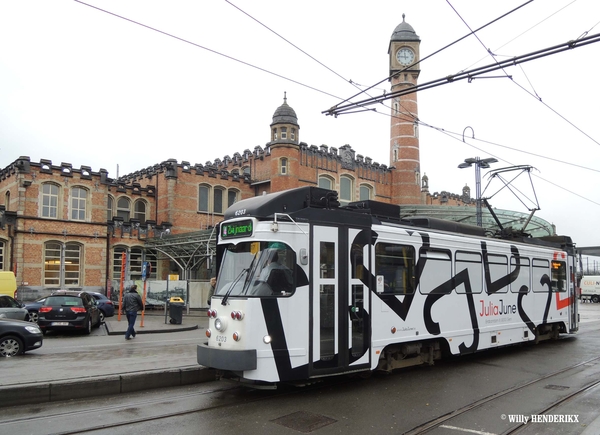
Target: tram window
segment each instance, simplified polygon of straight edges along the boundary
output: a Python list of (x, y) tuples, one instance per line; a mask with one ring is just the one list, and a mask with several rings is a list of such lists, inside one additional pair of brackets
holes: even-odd
[(423, 264), (422, 269), (419, 273), (419, 289), (422, 294), (426, 294), (430, 293), (443, 284), (449, 281), (452, 277), (452, 267), (450, 253), (449, 251), (433, 250), (422, 249), (420, 252), (420, 259)]
[(510, 284), (511, 288), (511, 292), (518, 293), (522, 292), (525, 293), (529, 292), (531, 286), (530, 281), (530, 259), (525, 257), (519, 257), (511, 256), (511, 268), (510, 272), (511, 274), (515, 273), (518, 266), (518, 274), (513, 282)]
[(251, 297), (280, 296), (289, 296), (295, 291), (295, 266), (296, 262), (295, 253), (289, 246), (279, 242), (243, 242), (236, 245), (232, 244), (228, 246), (224, 253), (218, 273), (218, 279), (215, 294), (222, 295)]
[(375, 250), (375, 270), (377, 276), (382, 276), (384, 284), (383, 289), (383, 293), (404, 294), (413, 294), (415, 287), (414, 283), (415, 271), (415, 249), (411, 246), (383, 243), (377, 243)]
[[(483, 278), (482, 257), (480, 253), (474, 252), (457, 251), (455, 254), (455, 265), (456, 275), (460, 275), (463, 271), (467, 270), (470, 289), (470, 293), (481, 293), (483, 288)], [(456, 288), (456, 292), (462, 294), (467, 293), (467, 286), (465, 282), (461, 282)]]
[(320, 242), (320, 278), (335, 278), (335, 244), (331, 242)]
[(551, 283), (553, 292), (566, 292), (566, 278), (567, 280), (566, 271), (566, 264), (561, 261), (551, 261)]
[[(501, 255), (487, 254), (487, 264), (489, 272), (489, 278), (491, 283), (495, 283), (505, 278), (508, 274), (508, 259), (505, 255)], [(508, 285), (504, 287), (500, 288), (493, 293), (506, 293), (508, 289)], [(488, 292), (491, 290), (487, 288)]]
[(550, 266), (549, 261), (544, 259), (535, 259), (535, 257), (532, 261), (532, 288), (534, 292), (547, 292), (550, 290), (542, 283), (547, 281), (549, 278), (548, 273), (549, 275)]

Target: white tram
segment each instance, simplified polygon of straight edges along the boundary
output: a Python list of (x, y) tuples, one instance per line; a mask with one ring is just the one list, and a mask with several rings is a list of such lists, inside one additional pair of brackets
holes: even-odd
[(200, 365), (217, 369), (221, 376), (258, 384), (308, 380), (331, 375), (374, 370), (389, 371), (414, 364), (431, 364), (445, 353), (459, 355), (501, 346), (558, 337), (559, 333), (575, 333), (578, 328), (577, 299), (575, 295), (575, 248), (570, 238), (561, 236), (504, 240), (485, 236), (483, 229), (429, 218), (401, 220), (399, 206), (369, 201), (356, 202), (340, 208), (336, 192), (314, 187), (303, 187), (239, 201), (229, 208), (220, 227), (218, 242), (218, 282), (209, 312), (208, 342), (198, 346), (197, 359)]

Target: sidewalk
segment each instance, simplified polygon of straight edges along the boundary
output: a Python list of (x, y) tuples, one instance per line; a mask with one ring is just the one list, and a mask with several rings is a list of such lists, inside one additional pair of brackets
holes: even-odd
[(184, 312), (181, 324), (170, 324), (168, 315), (165, 323), (164, 311), (149, 312), (144, 315), (144, 327), (141, 326), (141, 313), (136, 323), (137, 338), (127, 341), (123, 338), (128, 324), (123, 314), (119, 322), (118, 315), (107, 319), (100, 332), (87, 336), (75, 334), (67, 336), (65, 340), (56, 340), (50, 335), (45, 338), (43, 347), (15, 358), (3, 358), (0, 364), (3, 375), (0, 379), (0, 407), (79, 399), (133, 392), (148, 389), (186, 385), (215, 380), (215, 371), (196, 364), (197, 345), (204, 341), (208, 320), (205, 310)]
[[(180, 324), (171, 324), (168, 312), (165, 319), (164, 311), (157, 310), (146, 312), (143, 317), (139, 313), (136, 322), (136, 332), (140, 334), (163, 333), (185, 331), (197, 329), (202, 325), (204, 330), (208, 324), (208, 319), (205, 311), (192, 311), (189, 315), (184, 312), (183, 316), (185, 320)], [(109, 335), (124, 335), (128, 326), (127, 320), (125, 315), (121, 315), (119, 322), (119, 317), (116, 313), (113, 317), (106, 318), (105, 323), (106, 328)]]

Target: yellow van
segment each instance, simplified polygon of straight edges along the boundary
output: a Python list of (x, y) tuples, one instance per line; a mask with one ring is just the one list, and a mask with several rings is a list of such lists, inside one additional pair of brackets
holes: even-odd
[(15, 274), (11, 271), (0, 271), (0, 294), (8, 295), (16, 299), (16, 294), (17, 288)]

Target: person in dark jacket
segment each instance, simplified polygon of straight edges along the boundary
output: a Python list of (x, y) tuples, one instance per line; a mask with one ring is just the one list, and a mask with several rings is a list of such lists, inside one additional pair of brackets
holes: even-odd
[(126, 315), (128, 322), (128, 326), (127, 330), (125, 334), (125, 339), (128, 340), (135, 337), (136, 333), (134, 328), (137, 316), (137, 312), (143, 309), (143, 305), (142, 300), (137, 290), (137, 285), (132, 285), (128, 292), (125, 294), (123, 304), (123, 311)]

